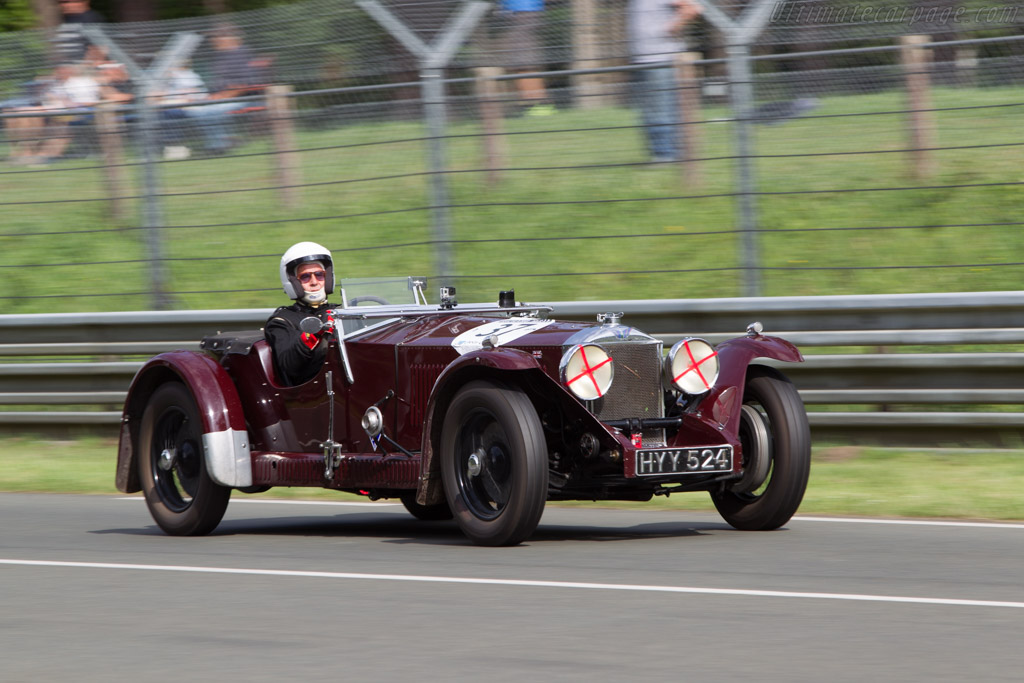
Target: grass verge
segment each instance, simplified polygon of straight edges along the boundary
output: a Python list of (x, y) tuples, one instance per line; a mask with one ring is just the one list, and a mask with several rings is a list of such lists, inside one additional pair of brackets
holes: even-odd
[[(880, 517), (925, 517), (1002, 520), (1024, 520), (1024, 450), (896, 450), (892, 449), (826, 446), (815, 448), (810, 484), (799, 513), (806, 514), (871, 516)], [(87, 439), (60, 442), (21, 438), (6, 439), (0, 452), (0, 491), (102, 494), (115, 494), (116, 442), (106, 439)], [(599, 502), (595, 503), (561, 503), (557, 505), (590, 505), (608, 507), (714, 510), (707, 495), (701, 492), (656, 499), (646, 503)], [(276, 488), (259, 496), (276, 498), (350, 500), (358, 497), (317, 488)]]
[[(568, 109), (551, 118), (508, 118), (501, 178), (489, 183), (480, 122), (454, 117), (446, 140), (451, 244), (438, 243), (424, 133), (419, 121), (378, 121), (296, 132), (302, 183), (298, 207), (288, 208), (276, 191), (275, 161), (268, 138), (248, 140), (237, 155), (160, 164), (162, 231), (142, 230), (140, 167), (130, 166), (124, 219), (111, 220), (103, 172), (97, 159), (62, 161), (41, 170), (12, 169), (0, 163), (0, 204), (4, 211), (0, 289), (8, 292), (6, 313), (38, 313), (42, 296), (47, 311), (136, 310), (150, 307), (151, 241), (162, 236), (162, 271), (177, 308), (271, 307), (281, 304), (281, 289), (275, 285), (279, 255), (292, 243), (313, 237), (334, 251), (339, 271), (347, 277), (438, 274), (437, 252), (449, 250), (461, 301), (490, 301), (499, 290), (515, 287), (523, 301), (743, 296), (744, 254), (753, 252), (761, 270), (763, 296), (1017, 290), (1024, 269), (1019, 210), (1024, 192), (1018, 125), (1022, 88), (934, 88), (935, 113), (934, 174), (915, 179), (907, 153), (906, 103), (900, 91), (823, 97), (813, 115), (779, 125), (755, 127), (758, 230), (752, 235), (738, 225), (735, 132), (724, 108), (708, 106), (701, 127), (699, 182), (684, 181), (678, 164), (648, 164), (635, 110), (624, 108)], [(38, 278), (45, 267), (60, 277)]]

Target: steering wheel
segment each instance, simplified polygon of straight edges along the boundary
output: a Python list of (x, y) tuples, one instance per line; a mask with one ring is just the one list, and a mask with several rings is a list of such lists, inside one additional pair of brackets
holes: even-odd
[(372, 295), (366, 295), (362, 296), (357, 296), (348, 300), (348, 306), (356, 306), (362, 303), (374, 303), (382, 305), (390, 305), (388, 301), (380, 297)]

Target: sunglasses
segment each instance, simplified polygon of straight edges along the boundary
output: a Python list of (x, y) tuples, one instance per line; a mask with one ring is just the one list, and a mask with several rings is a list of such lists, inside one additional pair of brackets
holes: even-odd
[(323, 282), (325, 281), (325, 271), (321, 270), (320, 271), (306, 272), (298, 276), (299, 281), (303, 284), (309, 283), (315, 277), (318, 281)]

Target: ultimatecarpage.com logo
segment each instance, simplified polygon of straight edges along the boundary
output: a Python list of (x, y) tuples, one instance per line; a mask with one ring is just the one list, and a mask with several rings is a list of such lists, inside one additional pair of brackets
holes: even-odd
[(909, 26), (939, 26), (951, 24), (977, 25), (1006, 24), (1015, 24), (1021, 14), (1021, 6), (966, 7), (961, 5), (905, 6), (860, 4), (833, 6), (818, 2), (776, 2), (769, 23), (799, 25), (875, 24), (903, 24)]

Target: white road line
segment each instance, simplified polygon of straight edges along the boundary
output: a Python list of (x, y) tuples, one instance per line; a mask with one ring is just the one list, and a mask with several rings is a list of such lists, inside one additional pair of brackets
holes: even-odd
[(792, 521), (828, 522), (845, 523), (876, 524), (922, 526), (957, 527), (982, 528), (1017, 529), (1024, 529), (1024, 524), (1016, 523), (984, 522), (964, 522), (941, 520), (899, 519), (844, 518), (804, 516), (795, 516)]
[(152, 571), (312, 578), (462, 584), (543, 588), (553, 588), (664, 593), (810, 599), (971, 607), (1024, 608), (1024, 602), (854, 594), (710, 588), (704, 587), (671, 586), (501, 579), (336, 572), (160, 565), (0, 559), (0, 565)]

